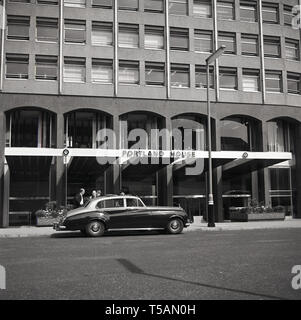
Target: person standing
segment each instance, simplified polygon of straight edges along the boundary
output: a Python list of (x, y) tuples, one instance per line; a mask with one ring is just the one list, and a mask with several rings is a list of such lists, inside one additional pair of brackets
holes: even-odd
[(93, 190), (91, 194), (90, 199), (94, 199), (97, 198), (97, 194), (96, 190)]
[(101, 197), (102, 195), (102, 193), (100, 189), (98, 191), (97, 189), (96, 195), (97, 193), (97, 197)]
[(85, 190), (82, 188), (81, 188), (79, 193), (76, 194), (74, 198), (74, 204), (76, 208), (80, 207), (84, 205), (84, 197), (83, 197), (85, 193)]

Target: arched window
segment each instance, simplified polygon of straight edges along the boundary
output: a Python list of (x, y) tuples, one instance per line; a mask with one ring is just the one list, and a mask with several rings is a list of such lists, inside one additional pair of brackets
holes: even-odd
[(258, 123), (254, 120), (244, 117), (234, 116), (236, 117), (229, 117), (221, 121), (221, 146), (222, 150), (227, 151), (260, 151), (260, 139), (259, 128)]

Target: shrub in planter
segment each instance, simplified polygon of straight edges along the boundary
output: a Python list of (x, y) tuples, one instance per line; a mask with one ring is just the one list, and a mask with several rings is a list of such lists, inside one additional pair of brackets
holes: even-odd
[(280, 206), (274, 208), (263, 206), (265, 205), (259, 204), (256, 200), (252, 200), (249, 205), (248, 207), (236, 208), (234, 207), (230, 208), (230, 220), (232, 221), (243, 222), (250, 221), (271, 220), (284, 220), (285, 218), (285, 212), (284, 207)]
[(52, 226), (53, 224), (54, 223), (59, 221), (68, 211), (72, 209), (72, 205), (68, 205), (66, 208), (63, 206), (58, 207), (57, 209), (56, 202), (52, 201), (47, 203), (46, 202), (45, 209), (41, 209), (35, 212), (36, 224), (38, 226)]

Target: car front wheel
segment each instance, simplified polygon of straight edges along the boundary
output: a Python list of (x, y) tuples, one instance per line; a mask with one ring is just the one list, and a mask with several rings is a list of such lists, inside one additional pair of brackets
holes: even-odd
[(177, 218), (172, 218), (168, 223), (167, 228), (166, 228), (168, 233), (173, 234), (178, 234), (182, 232), (184, 227), (182, 220), (181, 220)]
[(103, 223), (99, 221), (93, 221), (89, 223), (88, 223), (85, 230), (87, 235), (91, 237), (99, 237), (103, 235), (105, 230), (105, 227)]

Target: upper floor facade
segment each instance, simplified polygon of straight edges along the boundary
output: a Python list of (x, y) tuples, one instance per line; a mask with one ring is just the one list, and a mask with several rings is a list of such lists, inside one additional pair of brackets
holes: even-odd
[(293, 28), (293, 21), (298, 14), (298, 0), (243, 1), (239, 0), (72, 0), (2, 0), (6, 18), (1, 35), (1, 65), (0, 90), (5, 93), (21, 93), (155, 99), (205, 101), (207, 88), (205, 64), (206, 58), (221, 45), (227, 46), (225, 53), (211, 70), (210, 75), (211, 99), (222, 102), (268, 104), (300, 106), (301, 80), (300, 28)]

